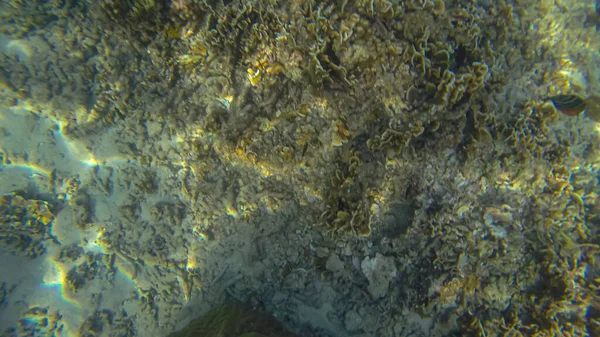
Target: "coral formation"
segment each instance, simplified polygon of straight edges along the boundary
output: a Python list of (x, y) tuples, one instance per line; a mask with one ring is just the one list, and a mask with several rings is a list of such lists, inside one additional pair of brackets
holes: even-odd
[[(228, 240), (243, 223), (262, 230), (250, 241), (257, 257), (275, 251), (271, 268), (281, 271), (261, 281), (296, 290), (311, 284), (302, 277), (310, 275), (336, 285), (343, 303), (328, 311), (350, 330), (372, 335), (409, 335), (409, 317), (429, 322), (431, 335), (492, 336), (599, 336), (598, 258), (600, 138), (593, 122), (599, 120), (597, 66), (600, 41), (590, 30), (595, 16), (582, 4), (572, 3), (572, 10), (552, 1), (457, 1), (427, 0), (285, 1), (105, 0), (71, 7), (81, 13), (79, 27), (58, 27), (49, 16), (16, 16), (10, 29), (3, 25), (2, 32), (15, 39), (31, 35), (33, 27), (48, 27), (68, 33), (44, 36), (65, 49), (49, 49), (49, 62), (23, 61), (15, 54), (1, 54), (4, 107), (26, 103), (36, 112), (47, 106), (66, 134), (86, 142), (86, 133), (114, 127), (123, 156), (140, 164), (114, 184), (126, 186), (127, 196), (119, 200), (119, 221), (104, 232), (101, 243), (136, 275), (141, 261), (178, 276), (163, 294), (148, 286), (157, 298), (207, 296), (201, 285), (225, 285), (218, 294), (249, 293), (219, 274), (214, 276), (190, 261), (201, 258), (188, 252), (200, 242), (214, 248), (216, 239)], [(68, 203), (76, 209), (75, 220), (82, 228), (91, 221), (87, 191), (78, 189)], [(262, 242), (265, 237), (285, 236), (288, 224), (302, 240), (286, 237), (281, 249)], [(40, 236), (51, 216), (34, 217), (37, 228), (10, 227)], [(76, 290), (87, 278), (73, 268), (71, 286)], [(354, 318), (367, 311), (377, 312), (378, 320), (356, 322)], [(111, 185), (98, 176), (93, 186), (111, 195)], [(556, 113), (584, 111), (590, 119)], [(589, 21), (572, 19), (571, 13), (585, 13)], [(384, 276), (376, 277), (378, 263), (386, 265)], [(560, 93), (581, 93), (571, 102)], [(170, 172), (160, 177), (152, 174), (157, 167)], [(268, 221), (280, 214), (281, 228)], [(80, 109), (67, 109), (66, 101)], [(41, 5), (30, 9), (40, 14)]]
[(54, 216), (50, 209), (51, 207), (46, 201), (27, 198), (15, 192), (9, 195), (0, 195), (0, 242), (14, 252), (30, 257), (37, 257), (45, 252), (44, 240), (52, 240), (49, 230), (49, 224), (54, 220)]

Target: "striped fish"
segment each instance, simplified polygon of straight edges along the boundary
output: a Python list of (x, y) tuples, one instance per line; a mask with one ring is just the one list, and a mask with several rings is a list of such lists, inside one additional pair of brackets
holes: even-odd
[(585, 100), (581, 97), (577, 95), (571, 94), (559, 94), (561, 95), (551, 96), (544, 99), (552, 101), (556, 108), (558, 110), (567, 115), (572, 116), (578, 115), (586, 109), (586, 104)]

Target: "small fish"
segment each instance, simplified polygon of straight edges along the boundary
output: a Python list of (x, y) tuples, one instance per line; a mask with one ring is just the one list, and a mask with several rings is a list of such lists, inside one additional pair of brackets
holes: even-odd
[(579, 96), (571, 94), (551, 96), (545, 99), (552, 101), (556, 108), (558, 110), (567, 115), (572, 116), (578, 115), (586, 109), (586, 103), (584, 99)]

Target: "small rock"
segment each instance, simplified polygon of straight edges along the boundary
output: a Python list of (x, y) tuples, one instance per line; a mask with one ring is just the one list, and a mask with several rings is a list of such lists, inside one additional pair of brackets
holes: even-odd
[(400, 336), (404, 330), (404, 325), (402, 323), (398, 322), (396, 322), (393, 327), (394, 334), (398, 336)]
[(329, 257), (326, 262), (326, 268), (327, 270), (335, 272), (343, 270), (344, 266), (344, 264), (336, 254), (332, 253)]
[(348, 241), (342, 249), (342, 254), (346, 256), (352, 256), (353, 254), (352, 248), (350, 243)]
[(346, 312), (345, 318), (344, 321), (345, 327), (347, 331), (352, 332), (359, 330), (362, 326), (363, 322), (362, 318), (359, 313), (353, 310)]
[(389, 287), (389, 283), (393, 278), (397, 276), (397, 271), (393, 257), (385, 257), (378, 252), (374, 258), (366, 257), (361, 264), (361, 269), (363, 273), (369, 281), (369, 286), (366, 288), (374, 299), (382, 298), (387, 292)]
[(329, 255), (329, 249), (325, 247), (317, 247), (316, 249), (316, 253), (319, 258), (323, 258)]
[(153, 138), (159, 135), (162, 131), (162, 125), (160, 122), (154, 121), (147, 121), (147, 128), (148, 136), (151, 138)]

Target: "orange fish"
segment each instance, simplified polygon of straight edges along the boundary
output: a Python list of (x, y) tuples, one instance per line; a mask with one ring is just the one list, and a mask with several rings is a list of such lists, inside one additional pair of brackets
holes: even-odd
[(556, 108), (558, 110), (567, 115), (572, 116), (578, 115), (586, 109), (586, 103), (584, 99), (579, 96), (571, 94), (564, 95), (562, 93), (561, 95), (551, 96), (545, 99), (552, 101)]

